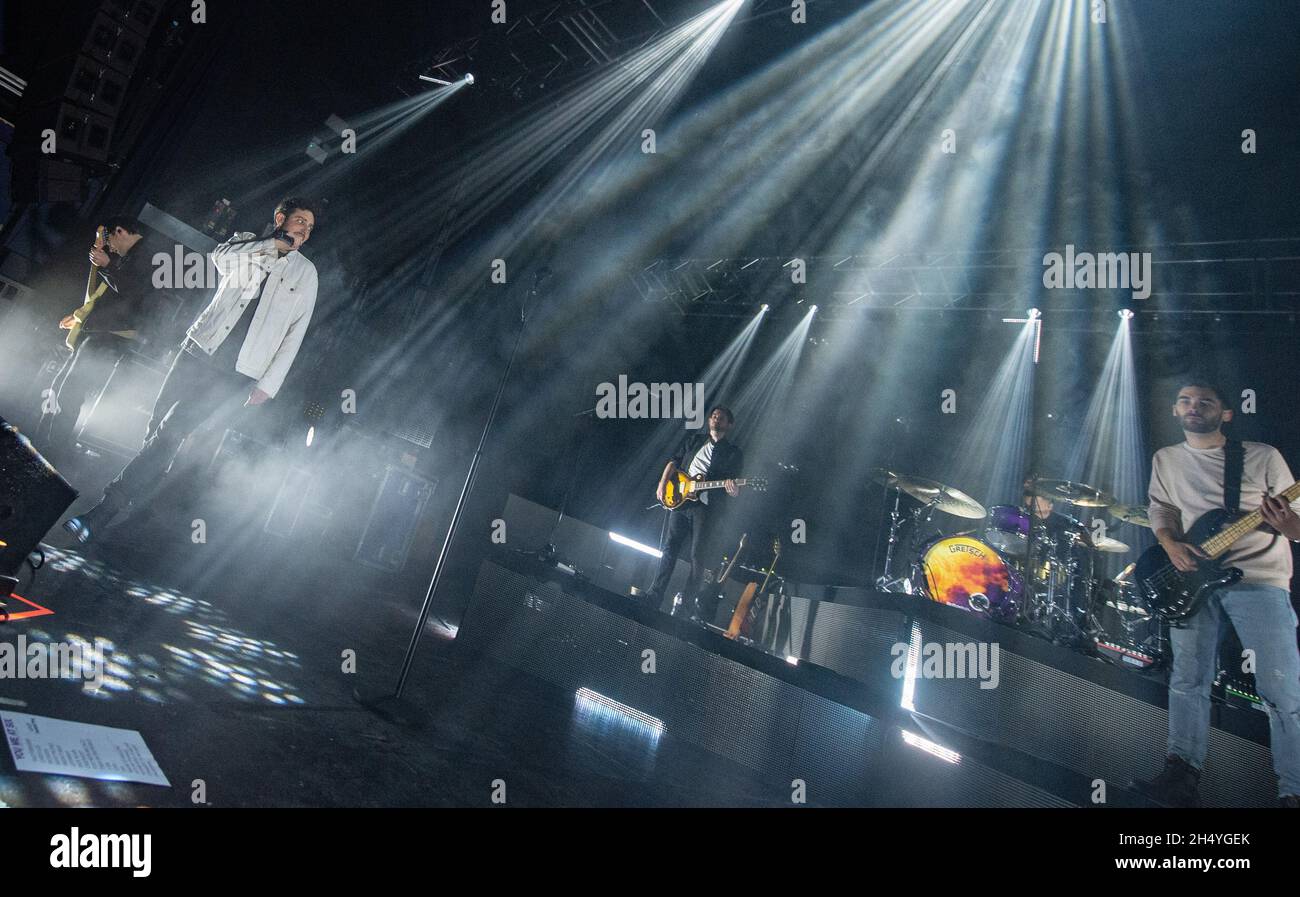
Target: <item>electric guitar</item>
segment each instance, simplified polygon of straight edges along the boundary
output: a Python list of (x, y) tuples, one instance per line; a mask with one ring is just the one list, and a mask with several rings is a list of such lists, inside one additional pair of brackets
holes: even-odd
[(738, 602), (726, 633), (726, 637), (733, 640), (742, 635), (747, 637), (750, 628), (749, 611), (757, 593), (765, 589), (773, 573), (780, 554), (781, 547), (780, 538), (773, 539), (773, 548), (774, 556), (772, 564), (765, 573), (762, 584), (751, 582), (746, 585)]
[[(1176, 570), (1164, 549), (1158, 544), (1147, 549), (1138, 559), (1133, 577), (1154, 613), (1166, 621), (1177, 622), (1188, 618), (1195, 613), (1214, 590), (1234, 584), (1242, 578), (1242, 571), (1234, 567), (1224, 567), (1217, 561), (1235, 542), (1261, 525), (1263, 518), (1260, 509), (1244, 514), (1216, 508), (1198, 519), (1183, 540), (1197, 545), (1207, 558), (1198, 558), (1198, 570), (1186, 573)], [(1289, 504), (1300, 496), (1300, 481), (1277, 496)]]
[[(98, 275), (99, 269), (92, 264), (88, 280), (83, 304), (70, 315), (76, 320), (69, 330), (65, 343), (68, 349), (75, 349), (78, 340), (85, 321), (94, 309), (95, 301), (108, 289), (107, 284)], [(104, 227), (100, 226), (96, 231), (95, 249), (102, 251), (106, 243), (106, 232)]]
[[(667, 481), (664, 488), (664, 496), (660, 505), (669, 510), (676, 510), (688, 501), (698, 500), (699, 493), (708, 490), (724, 488), (726, 479), (712, 480), (693, 479), (684, 472), (676, 471)], [(746, 486), (757, 491), (766, 491), (768, 481), (764, 478), (754, 478), (732, 478), (736, 486)]]

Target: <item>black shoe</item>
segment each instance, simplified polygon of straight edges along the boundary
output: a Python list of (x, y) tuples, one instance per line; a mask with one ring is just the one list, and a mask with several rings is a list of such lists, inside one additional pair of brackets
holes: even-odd
[(1281, 808), (1300, 808), (1300, 795), (1285, 795), (1278, 798), (1278, 805)]
[(1149, 799), (1164, 806), (1184, 808), (1199, 807), (1198, 785), (1201, 771), (1177, 755), (1169, 755), (1160, 774), (1151, 780), (1141, 780), (1134, 782), (1133, 788)]
[(695, 614), (695, 604), (693, 600), (686, 599), (682, 592), (678, 592), (674, 597), (669, 613), (671, 616), (680, 618), (693, 619)]

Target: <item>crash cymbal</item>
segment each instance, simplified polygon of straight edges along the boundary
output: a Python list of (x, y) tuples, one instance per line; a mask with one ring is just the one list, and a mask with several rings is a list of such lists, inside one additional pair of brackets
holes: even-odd
[(882, 468), (876, 468), (869, 473), (873, 480), (890, 488), (897, 488), (912, 497), (926, 504), (933, 504), (935, 508), (955, 516), (972, 519), (983, 518), (988, 513), (983, 505), (965, 493), (942, 483), (924, 478), (899, 473)]
[(980, 503), (965, 493), (952, 487), (942, 486), (936, 504), (937, 508), (955, 516), (970, 519), (979, 519), (987, 516), (987, 509)]
[(1150, 528), (1151, 524), (1148, 515), (1148, 509), (1144, 506), (1134, 505), (1114, 504), (1107, 511), (1116, 519), (1139, 526)]
[(1122, 553), (1130, 550), (1130, 546), (1123, 542), (1107, 536), (1098, 536), (1092, 538), (1092, 546), (1094, 550), (1109, 553)]
[(1033, 494), (1057, 502), (1064, 502), (1080, 507), (1108, 507), (1114, 502), (1107, 494), (1100, 490), (1085, 484), (1055, 479), (1038, 479), (1030, 482), (1029, 491)]

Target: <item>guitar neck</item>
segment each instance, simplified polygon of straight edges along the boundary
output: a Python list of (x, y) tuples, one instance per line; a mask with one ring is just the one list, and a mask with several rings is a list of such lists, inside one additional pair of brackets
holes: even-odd
[[(1262, 511), (1257, 509), (1235, 521), (1215, 535), (1204, 541), (1199, 547), (1211, 558), (1215, 558), (1223, 554), (1237, 541), (1248, 533), (1255, 530), (1263, 521)], [(1300, 482), (1297, 482), (1278, 496), (1289, 504), (1300, 496)]]
[[(713, 480), (709, 481), (694, 481), (692, 489), (696, 491), (711, 489), (722, 488), (725, 484), (727, 480)], [(745, 485), (749, 482), (748, 478), (736, 478), (732, 480), (737, 486), (741, 486)]]

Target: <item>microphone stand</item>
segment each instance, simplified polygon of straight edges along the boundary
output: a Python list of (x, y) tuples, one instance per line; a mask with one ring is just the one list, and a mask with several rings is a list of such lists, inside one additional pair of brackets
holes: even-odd
[(382, 715), (393, 705), (399, 706), (419, 643), (423, 635), (440, 581), (445, 570), (450, 548), (476, 478), (478, 467), (526, 329), (527, 314), (543, 283), (550, 273), (550, 268), (543, 267), (535, 273), (533, 285), (521, 303), (518, 329), (512, 349), (491, 405), (476, 449), (472, 457), (431, 577), (416, 625), (412, 633), (396, 685), (392, 694), (373, 699), (364, 698), (355, 688), (352, 694), (355, 700)]

